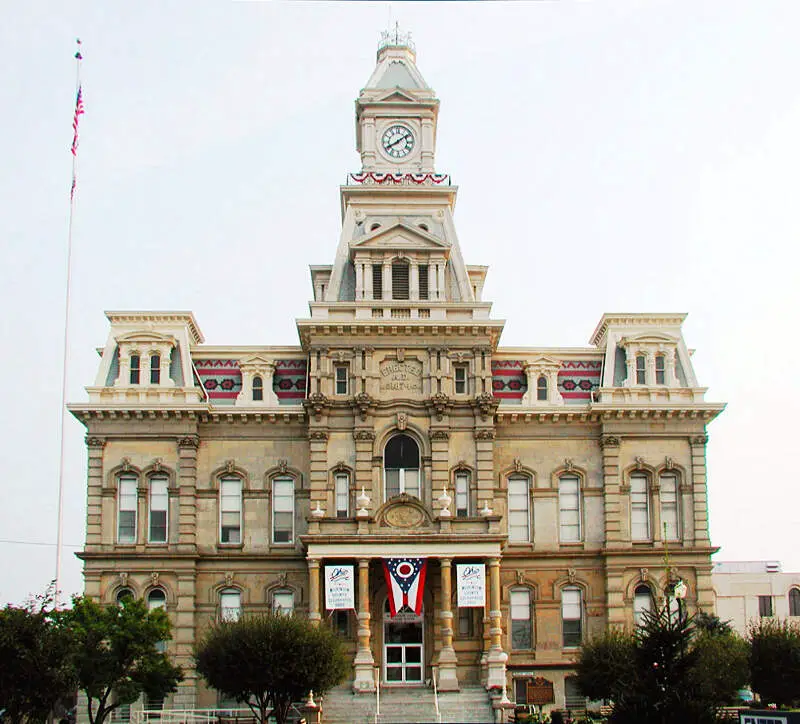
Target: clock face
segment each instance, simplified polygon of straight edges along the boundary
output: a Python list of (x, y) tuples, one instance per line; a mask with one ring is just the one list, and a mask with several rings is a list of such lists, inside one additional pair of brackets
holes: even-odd
[(384, 152), (392, 158), (400, 159), (405, 157), (413, 150), (415, 141), (412, 131), (407, 127), (403, 125), (396, 124), (389, 127), (385, 130), (382, 136), (381, 141)]

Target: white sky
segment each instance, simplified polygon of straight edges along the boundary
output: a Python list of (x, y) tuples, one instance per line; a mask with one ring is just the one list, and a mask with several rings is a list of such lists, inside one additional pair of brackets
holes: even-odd
[[(800, 570), (798, 487), (792, 457), (795, 443), (792, 405), (798, 403), (798, 274), (797, 267), (800, 100), (800, 4), (795, 0), (714, 0), (476, 3), (229, 3), (188, 0), (128, 2), (7, 2), (0, 30), (3, 150), (0, 174), (3, 264), (2, 360), (5, 380), (0, 459), (6, 469), (0, 520), (0, 602), (20, 600), (45, 588), (55, 567), (59, 408), (75, 37), (82, 37), (84, 96), (73, 264), (73, 297), (68, 400), (81, 402), (100, 362), (93, 350), (107, 339), (106, 309), (189, 309), (212, 344), (296, 344), (295, 317), (305, 316), (311, 292), (307, 264), (331, 263), (340, 230), (338, 186), (360, 164), (354, 148), (354, 99), (373, 69), (378, 37), (391, 15), (415, 36), (419, 67), (442, 101), (436, 165), (461, 187), (456, 219), (466, 262), (491, 265), (483, 298), (494, 301), (494, 316), (507, 319), (502, 345), (584, 346), (603, 311), (690, 312), (683, 331), (708, 400), (729, 402), (726, 412), (710, 426), (708, 452), (712, 538), (721, 559), (780, 559), (786, 570)], [(83, 541), (85, 493), (83, 427), (70, 418), (67, 431), (64, 591), (80, 590), (80, 564), (72, 555)]]

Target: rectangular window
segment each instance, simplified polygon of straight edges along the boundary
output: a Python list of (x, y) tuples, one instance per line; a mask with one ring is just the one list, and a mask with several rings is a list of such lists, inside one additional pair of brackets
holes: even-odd
[(514, 684), (515, 704), (520, 705), (527, 704), (527, 685), (530, 679), (524, 678), (515, 678), (513, 681)]
[(132, 354), (130, 357), (130, 384), (139, 384), (140, 380), (140, 356), (137, 354)]
[(474, 625), (473, 608), (458, 608), (458, 637), (463, 639), (474, 637)]
[(136, 543), (138, 484), (137, 476), (121, 476), (119, 480), (118, 501), (118, 542), (124, 544)]
[(530, 542), (529, 487), (529, 478), (522, 476), (510, 477), (508, 483), (508, 505), (509, 509), (508, 520), (508, 530), (509, 540), (513, 542)]
[(563, 646), (567, 648), (580, 646), (582, 635), (582, 609), (581, 590), (574, 588), (562, 589), (562, 620)]
[(577, 542), (581, 541), (580, 480), (577, 476), (569, 475), (563, 475), (559, 480), (560, 542)]
[(373, 300), (383, 300), (383, 267), (379, 264), (373, 264), (372, 267), (373, 295)]
[(335, 395), (348, 395), (348, 386), (349, 366), (345, 364), (337, 364), (335, 367)]
[(332, 627), (337, 636), (344, 638), (349, 638), (350, 633), (349, 622), (349, 611), (345, 610), (335, 610), (331, 618)]
[(220, 484), (220, 543), (241, 544), (242, 483), (240, 478), (231, 477), (221, 479)]
[(657, 355), (655, 358), (655, 368), (656, 384), (661, 385), (665, 385), (665, 359), (664, 355)]
[(469, 481), (470, 477), (467, 472), (457, 472), (455, 476), (455, 491), (456, 517), (469, 517)]
[(759, 595), (758, 599), (759, 617), (771, 617), (774, 615), (773, 610), (773, 601), (771, 596), (767, 595)]
[(455, 394), (467, 394), (467, 365), (459, 364), (454, 366), (455, 390)]
[(149, 523), (149, 543), (167, 543), (168, 512), (168, 482), (167, 478), (150, 478)]
[(294, 507), (294, 479), (286, 477), (287, 478), (274, 478), (272, 486), (273, 532), (273, 543), (291, 543), (293, 539)]
[(294, 603), (294, 594), (290, 591), (278, 591), (273, 594), (273, 612), (280, 615), (288, 616), (293, 613)]
[(635, 541), (645, 541), (650, 539), (650, 535), (649, 522), (650, 518), (649, 511), (648, 480), (645, 475), (638, 474), (630, 476), (631, 531), (631, 539)]
[(429, 267), (426, 263), (425, 265), (419, 265), (419, 296), (420, 300), (429, 300)]
[(336, 473), (335, 479), (336, 514), (337, 518), (347, 518), (349, 514), (349, 475), (345, 473)]
[(678, 484), (677, 483), (677, 475), (664, 473), (660, 477), (660, 508), (662, 531), (666, 540), (671, 541), (679, 540)]
[(397, 300), (405, 300), (409, 299), (409, 264), (402, 262), (392, 264), (391, 268), (392, 278), (392, 299)]
[(637, 355), (635, 359), (636, 359), (636, 384), (644, 385), (646, 382), (646, 363), (644, 355)]
[(528, 590), (511, 590), (510, 595), (511, 623), (511, 646), (512, 650), (524, 650), (532, 648), (531, 613), (530, 598), (530, 594)]
[(160, 355), (155, 354), (150, 356), (150, 383), (156, 385), (160, 384)]

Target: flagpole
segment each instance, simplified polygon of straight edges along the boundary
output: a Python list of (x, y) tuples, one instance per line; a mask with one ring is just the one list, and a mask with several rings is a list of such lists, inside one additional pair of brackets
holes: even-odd
[(63, 537), (65, 454), (65, 427), (67, 416), (66, 402), (68, 363), (70, 307), (71, 297), (71, 266), (77, 165), (78, 126), (80, 117), (83, 113), (80, 70), (82, 57), (80, 39), (76, 39), (77, 49), (75, 54), (76, 68), (76, 105), (73, 118), (72, 169), (68, 226), (64, 318), (64, 327), (61, 394), (60, 403), (61, 418), (59, 430), (60, 448), (58, 484), (57, 531), (54, 606), (58, 609), (61, 593)]

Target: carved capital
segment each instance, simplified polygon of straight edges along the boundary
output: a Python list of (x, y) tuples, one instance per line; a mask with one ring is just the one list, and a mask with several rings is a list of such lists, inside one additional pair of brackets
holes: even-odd
[(85, 437), (85, 441), (87, 448), (92, 449), (103, 449), (106, 443), (105, 438), (94, 436), (87, 436)]
[(199, 445), (199, 437), (195, 435), (189, 435), (187, 436), (179, 437), (177, 443), (179, 448), (192, 448), (196, 449)]
[(600, 440), (600, 445), (602, 449), (611, 448), (620, 448), (620, 439), (618, 436), (610, 435), (603, 435)]
[(309, 439), (313, 441), (327, 441), (329, 436), (327, 431), (323, 430), (314, 430), (309, 433)]
[(708, 441), (708, 435), (697, 435), (690, 438), (690, 444), (694, 446), (705, 446)]
[(495, 433), (494, 429), (476, 429), (474, 432), (474, 438), (477, 440), (495, 440)]
[(448, 430), (439, 429), (435, 430), (429, 430), (429, 437), (431, 441), (445, 441), (449, 440), (450, 435)]
[(370, 407), (375, 406), (375, 401), (369, 394), (362, 392), (354, 396), (353, 401), (354, 407), (362, 421), (365, 421)]
[(375, 435), (374, 431), (370, 430), (353, 430), (353, 438), (357, 441), (366, 441), (370, 442), (375, 440)]
[(486, 420), (490, 415), (494, 415), (499, 403), (491, 393), (486, 392), (478, 395), (476, 397), (473, 401), (473, 408), (479, 412), (482, 420)]
[(320, 420), (322, 415), (330, 403), (328, 399), (323, 393), (315, 392), (308, 396), (303, 402), (303, 404), (309, 414), (314, 416), (316, 420)]
[(450, 399), (445, 393), (436, 393), (431, 396), (428, 402), (430, 409), (431, 407), (436, 416), (437, 420), (441, 421), (444, 415), (448, 409), (451, 403)]

